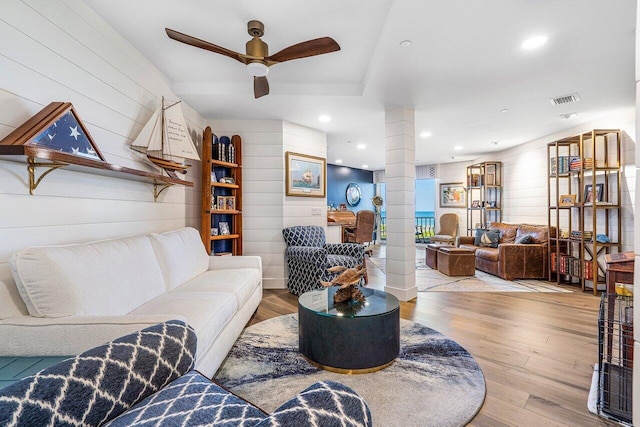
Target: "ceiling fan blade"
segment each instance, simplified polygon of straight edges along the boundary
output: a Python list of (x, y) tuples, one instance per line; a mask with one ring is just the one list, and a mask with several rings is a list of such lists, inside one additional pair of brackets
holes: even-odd
[(266, 95), (269, 94), (269, 85), (266, 77), (254, 77), (254, 95), (256, 99)]
[(230, 50), (216, 45), (212, 43), (191, 36), (168, 28), (165, 28), (166, 33), (170, 38), (189, 45), (207, 50), (223, 55), (227, 56), (244, 64), (246, 62), (239, 53)]
[(324, 54), (340, 50), (340, 47), (336, 41), (329, 37), (324, 37), (299, 43), (288, 47), (272, 55), (265, 58), (267, 61), (271, 61), (275, 63)]

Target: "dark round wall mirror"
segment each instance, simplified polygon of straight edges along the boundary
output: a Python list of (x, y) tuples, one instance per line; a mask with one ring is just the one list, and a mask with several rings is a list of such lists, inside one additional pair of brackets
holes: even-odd
[(346, 199), (347, 203), (351, 206), (355, 206), (359, 204), (361, 199), (361, 191), (358, 185), (354, 183), (350, 183), (347, 187), (346, 192)]

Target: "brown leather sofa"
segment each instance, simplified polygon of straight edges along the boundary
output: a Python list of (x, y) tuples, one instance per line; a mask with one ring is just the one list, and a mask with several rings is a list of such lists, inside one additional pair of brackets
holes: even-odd
[[(499, 243), (497, 248), (474, 246), (474, 236), (459, 236), (457, 240), (457, 246), (475, 251), (475, 257), (476, 269), (498, 276), (506, 280), (523, 279), (542, 279), (548, 277), (549, 231), (554, 238), (556, 230), (553, 226), (551, 230), (545, 225), (515, 224), (499, 223), (491, 223), (490, 229), (498, 229), (500, 233)], [(531, 243), (525, 244), (515, 244), (516, 239), (527, 234), (531, 237)]]

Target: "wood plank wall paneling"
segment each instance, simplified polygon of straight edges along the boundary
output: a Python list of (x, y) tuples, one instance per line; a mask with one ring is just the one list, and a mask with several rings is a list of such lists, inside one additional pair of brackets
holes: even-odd
[[(285, 246), (282, 237), (282, 228), (292, 225), (326, 225), (326, 198), (286, 197), (285, 192), (285, 151), (291, 151), (326, 158), (326, 136), (323, 132), (286, 122), (278, 121), (244, 120), (214, 120), (210, 123), (214, 133), (219, 136), (241, 135), (243, 146), (243, 250), (246, 255), (261, 255), (263, 263), (263, 283), (265, 288), (285, 288), (287, 274), (284, 257)], [(312, 208), (320, 208), (323, 215), (312, 216)]]
[[(162, 96), (177, 100), (166, 77), (139, 52), (82, 2), (63, 0), (40, 1), (34, 0), (5, 0), (0, 18), (0, 67), (0, 138), (5, 136), (49, 103), (55, 101), (71, 101), (108, 162), (138, 169), (153, 170), (130, 152), (128, 146), (157, 107)], [(0, 160), (0, 271), (2, 276), (8, 275), (6, 263), (12, 252), (34, 245), (59, 244), (104, 239), (124, 235), (165, 231), (199, 223), (200, 185), (198, 178), (201, 163), (195, 161), (186, 178), (196, 184), (193, 188), (174, 186), (162, 193), (157, 203), (153, 203), (153, 188), (151, 184), (62, 170), (56, 171), (47, 176), (36, 190), (35, 197), (28, 194), (26, 164)], [(200, 148), (205, 120), (187, 105), (183, 104), (185, 119), (195, 143)]]

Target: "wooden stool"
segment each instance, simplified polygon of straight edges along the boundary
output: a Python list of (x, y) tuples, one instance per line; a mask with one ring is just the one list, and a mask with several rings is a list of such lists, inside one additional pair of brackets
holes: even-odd
[(425, 252), (426, 250), (426, 257), (425, 261), (426, 265), (433, 269), (437, 269), (437, 255), (439, 248), (446, 245), (440, 243), (431, 243), (426, 245)]
[(438, 249), (437, 258), (437, 267), (438, 271), (448, 276), (475, 276), (475, 253), (471, 250), (444, 245)]

